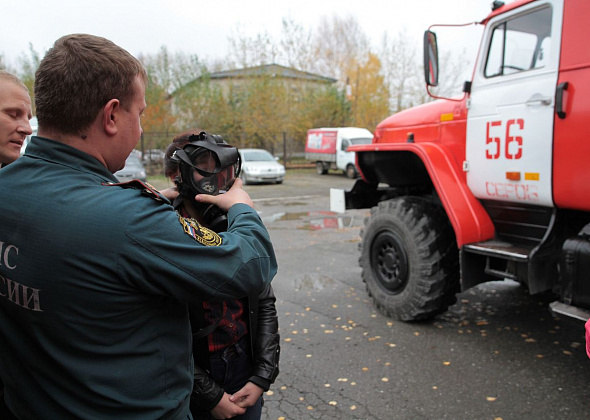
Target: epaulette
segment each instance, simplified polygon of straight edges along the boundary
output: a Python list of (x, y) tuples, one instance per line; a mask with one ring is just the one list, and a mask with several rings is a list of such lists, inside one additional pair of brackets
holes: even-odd
[(118, 186), (122, 188), (130, 188), (134, 189), (141, 190), (141, 194), (149, 197), (157, 201), (165, 202), (170, 204), (170, 201), (158, 191), (155, 187), (148, 183), (138, 179), (134, 179), (129, 181), (120, 183), (116, 183), (110, 182), (106, 183), (102, 183), (102, 185), (107, 186)]

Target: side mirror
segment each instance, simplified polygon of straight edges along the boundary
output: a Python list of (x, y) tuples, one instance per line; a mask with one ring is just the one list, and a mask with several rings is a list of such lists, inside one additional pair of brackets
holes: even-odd
[(424, 34), (424, 71), (425, 81), (428, 86), (436, 87), (438, 84), (439, 69), (437, 41), (436, 34), (428, 29)]

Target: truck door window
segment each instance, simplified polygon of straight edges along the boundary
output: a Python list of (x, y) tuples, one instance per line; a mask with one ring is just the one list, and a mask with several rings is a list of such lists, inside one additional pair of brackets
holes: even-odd
[(550, 50), (552, 8), (544, 7), (525, 14), (522, 14), (496, 25), (492, 32), (484, 74), (488, 78), (511, 74), (543, 67), (547, 61)]
[(346, 151), (350, 145), (350, 141), (347, 139), (343, 139), (341, 145), (341, 149), (342, 151)]

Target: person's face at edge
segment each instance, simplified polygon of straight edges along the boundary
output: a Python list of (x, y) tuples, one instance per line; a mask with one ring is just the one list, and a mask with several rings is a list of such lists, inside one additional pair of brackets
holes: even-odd
[(5, 80), (0, 80), (0, 164), (9, 164), (16, 160), (20, 155), (20, 150), (26, 136), (32, 134), (32, 130), (29, 121), (32, 117), (31, 101), (28, 91), (18, 84)]

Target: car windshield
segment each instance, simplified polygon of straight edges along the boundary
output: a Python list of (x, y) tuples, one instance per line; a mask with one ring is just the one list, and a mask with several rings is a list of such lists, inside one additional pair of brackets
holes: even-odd
[(243, 160), (246, 161), (273, 161), (275, 160), (271, 154), (265, 151), (261, 150), (259, 151), (247, 151), (243, 152)]

